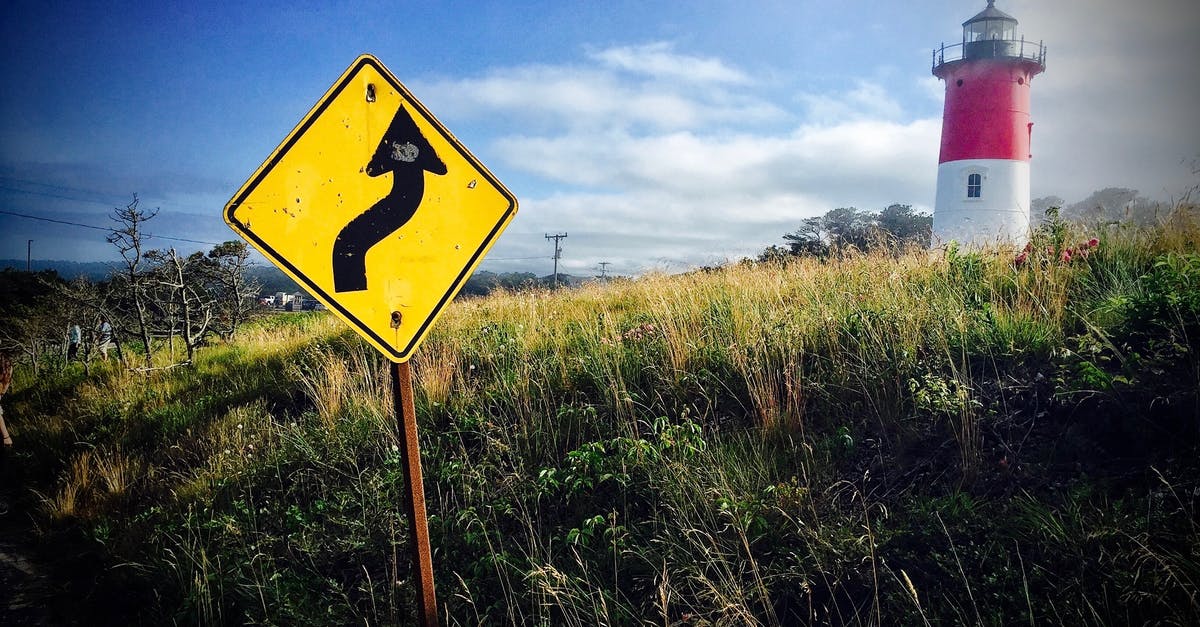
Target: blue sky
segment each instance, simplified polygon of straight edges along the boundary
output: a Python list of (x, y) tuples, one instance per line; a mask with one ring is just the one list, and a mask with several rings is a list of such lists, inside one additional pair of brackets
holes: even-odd
[[(601, 260), (617, 273), (683, 269), (756, 253), (807, 218), (841, 205), (876, 210), (896, 201), (932, 210), (943, 87), (930, 73), (930, 50), (960, 37), (961, 23), (986, 5), (983, 1), (917, 0), (902, 3), (836, 0), (651, 2), (257, 2), (16, 2), (6, 3), (0, 28), (0, 210), (104, 227), (110, 211), (137, 193), (144, 207), (161, 209), (146, 228), (151, 233), (214, 243), (235, 237), (220, 219), (224, 204), (359, 53), (372, 52), (520, 198), (520, 212), (483, 268), (549, 273), (551, 246), (542, 235), (565, 231), (563, 267), (572, 274), (594, 274)], [(1200, 100), (1200, 5), (1192, 0), (999, 0), (998, 7), (1020, 19), (1020, 32), (1048, 45), (1047, 72), (1033, 81), (1033, 195), (1078, 200), (1102, 186), (1132, 187), (1162, 202), (1179, 198), (1199, 182), (1200, 128), (1195, 111)], [(30, 238), (37, 259), (98, 260), (115, 256), (101, 231), (0, 214), (0, 258), (23, 258)], [(163, 238), (150, 245), (191, 249), (204, 245)]]

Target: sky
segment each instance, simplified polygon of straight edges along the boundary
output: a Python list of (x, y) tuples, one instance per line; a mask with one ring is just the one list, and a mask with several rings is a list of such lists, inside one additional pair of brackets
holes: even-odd
[[(407, 0), (356, 2), (70, 2), (14, 0), (0, 9), (0, 235), (0, 259), (114, 260), (117, 251), (103, 239), (113, 210), (137, 196), (142, 208), (160, 212), (146, 227), (152, 247), (192, 251), (237, 237), (221, 220), (223, 206), (360, 53), (371, 52), (520, 200), (519, 212), (481, 269), (551, 273), (553, 245), (544, 235), (565, 233), (560, 271), (582, 276), (607, 273), (671, 272), (753, 256), (810, 217), (846, 205), (876, 212), (894, 202), (933, 212), (944, 85), (930, 73), (932, 48), (961, 40), (961, 23), (985, 7), (985, 0), (859, 1), (855, 0), (537, 1), (482, 2)], [(1019, 19), (1019, 33), (1047, 45), (1046, 72), (1032, 81), (1032, 195), (1076, 201), (1103, 187), (1127, 187), (1166, 204), (1183, 198), (1200, 183), (1200, 6), (1195, 0), (998, 0), (997, 7)]]

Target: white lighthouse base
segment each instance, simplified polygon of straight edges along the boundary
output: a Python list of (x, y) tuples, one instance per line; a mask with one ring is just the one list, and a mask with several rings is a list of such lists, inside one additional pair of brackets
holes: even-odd
[[(1030, 225), (1030, 165), (1028, 161), (993, 159), (966, 159), (939, 164), (933, 223), (933, 243), (935, 247), (948, 245), (952, 241), (963, 247), (975, 249), (994, 246), (1022, 246), (1028, 241)], [(978, 175), (978, 187), (972, 185), (972, 175)]]

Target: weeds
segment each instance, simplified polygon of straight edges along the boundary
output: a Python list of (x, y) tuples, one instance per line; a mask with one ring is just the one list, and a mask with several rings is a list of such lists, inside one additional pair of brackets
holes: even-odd
[[(443, 613), (450, 624), (787, 624), (1196, 622), (1200, 617), (1196, 391), (1197, 378), (1196, 223), (1175, 217), (1171, 229), (1085, 233), (1053, 221), (1024, 253), (848, 254), (836, 259), (738, 265), (714, 271), (590, 285), (576, 290), (505, 293), (454, 304), (414, 359), (430, 528)], [(237, 340), (198, 352), (195, 366), (143, 375), (99, 364), (90, 377), (64, 372), (44, 385), (21, 375), (5, 409), (16, 437), (30, 445), (22, 461), (47, 543), (79, 535), (90, 549), (163, 589), (136, 617), (93, 614), (94, 622), (408, 624), (414, 604), (387, 364), (328, 315), (266, 318), (241, 330)]]

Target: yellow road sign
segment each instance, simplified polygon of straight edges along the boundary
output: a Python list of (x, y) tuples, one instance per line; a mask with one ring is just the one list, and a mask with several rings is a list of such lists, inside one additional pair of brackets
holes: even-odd
[(516, 199), (373, 55), (362, 55), (352, 64), (224, 208), (225, 222), (393, 361), (406, 362), (447, 304), (451, 301), (518, 210)]

